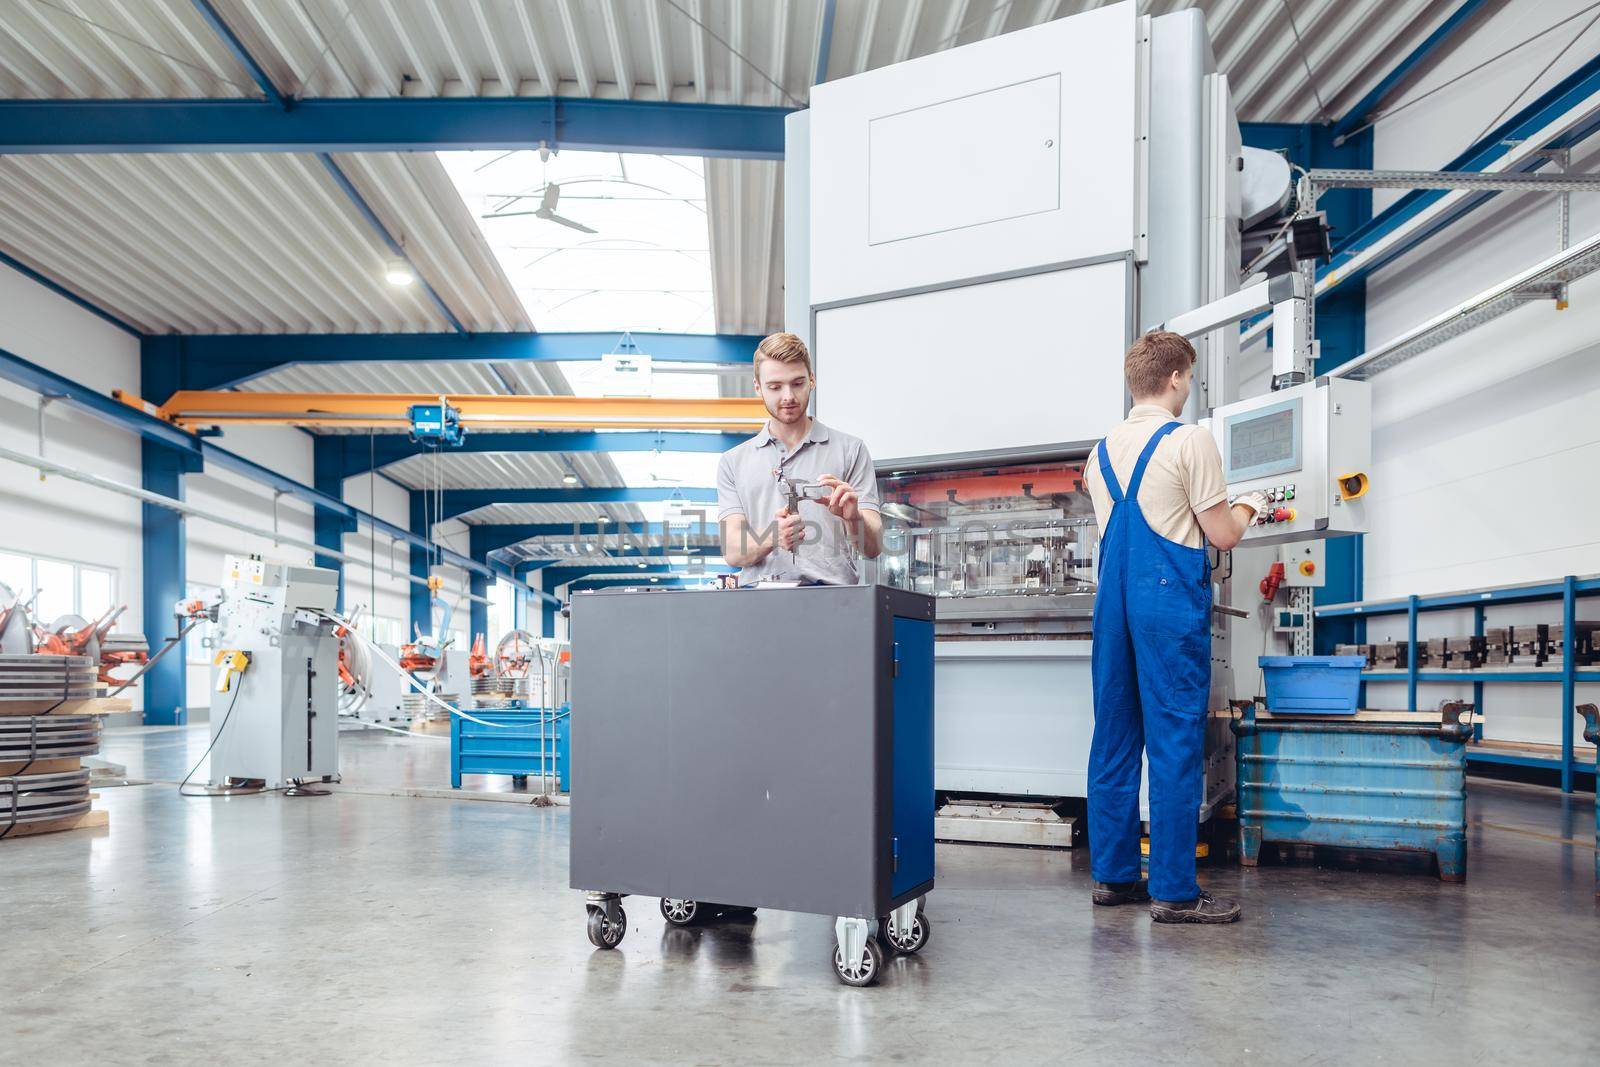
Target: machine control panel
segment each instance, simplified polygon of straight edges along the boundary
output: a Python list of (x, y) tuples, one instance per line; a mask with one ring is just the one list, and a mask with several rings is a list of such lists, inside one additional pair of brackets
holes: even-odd
[(1255, 520), (1256, 526), (1295, 521), (1298, 515), (1297, 510), (1291, 503), (1295, 498), (1296, 487), (1293, 483), (1264, 489), (1263, 491), (1270, 505), (1266, 510), (1258, 514)]
[(1340, 378), (1322, 378), (1215, 409), (1208, 425), (1221, 451), (1230, 499), (1255, 490), (1266, 494), (1270, 506), (1245, 533), (1245, 541), (1258, 544), (1281, 544), (1365, 531), (1364, 501), (1371, 458), (1370, 385)]

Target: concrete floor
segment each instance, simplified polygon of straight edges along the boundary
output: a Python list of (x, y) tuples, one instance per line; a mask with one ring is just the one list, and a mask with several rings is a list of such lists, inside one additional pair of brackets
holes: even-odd
[[(442, 784), (443, 746), (382, 735), (343, 738), (348, 793), (318, 798), (181, 799), (168, 783), (103, 790), (112, 828), (0, 843), (0, 1051), (13, 1064), (274, 1062), (452, 1064), (487, 1062), (812, 1063), (825, 1061), (1187, 1063), (1594, 1063), (1600, 1052), (1600, 912), (1594, 900), (1593, 800), (1525, 786), (1472, 782), (1469, 883), (1444, 886), (1415, 864), (1282, 864), (1203, 871), (1206, 886), (1243, 900), (1245, 922), (1228, 928), (1153, 927), (1145, 910), (1091, 908), (1086, 854), (941, 845), (930, 944), (922, 956), (894, 961), (877, 989), (849, 990), (832, 976), (830, 919), (764, 912), (751, 921), (691, 930), (667, 929), (652, 900), (628, 898), (630, 930), (618, 951), (595, 951), (584, 937), (582, 896), (567, 888), (568, 809), (379, 795), (389, 786)], [(136, 775), (176, 782), (205, 746), (204, 728), (114, 730), (105, 754)]]

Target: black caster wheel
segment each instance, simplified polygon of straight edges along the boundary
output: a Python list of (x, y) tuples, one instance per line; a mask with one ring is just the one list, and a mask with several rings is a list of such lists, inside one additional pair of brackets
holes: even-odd
[(660, 911), (666, 921), (673, 926), (684, 927), (694, 924), (700, 913), (701, 907), (697, 901), (675, 898), (660, 898)]
[(865, 947), (865, 956), (859, 966), (846, 967), (840, 948), (836, 947), (834, 955), (834, 969), (841, 982), (850, 986), (861, 987), (872, 985), (876, 982), (882, 970), (885, 957), (883, 949), (875, 938), (868, 938)]
[(619, 908), (617, 912), (617, 918), (614, 922), (607, 919), (604, 909), (598, 908), (590, 908), (588, 914), (587, 929), (588, 937), (592, 944), (601, 949), (613, 949), (622, 941), (626, 931), (626, 914)]
[(902, 930), (895, 927), (892, 915), (881, 925), (887, 945), (899, 954), (908, 955), (916, 954), (927, 944), (931, 929), (931, 922), (919, 911), (912, 919), (909, 930)]

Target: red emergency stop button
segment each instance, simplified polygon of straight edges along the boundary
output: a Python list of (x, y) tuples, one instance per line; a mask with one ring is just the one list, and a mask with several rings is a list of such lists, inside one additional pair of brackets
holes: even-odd
[(1314, 562), (1310, 560), (1304, 560), (1300, 562), (1298, 569), (1301, 575), (1305, 577), (1310, 577), (1314, 575), (1316, 571), (1316, 566)]
[(1281, 507), (1274, 510), (1273, 517), (1275, 521), (1280, 522), (1293, 521), (1296, 516), (1295, 509)]

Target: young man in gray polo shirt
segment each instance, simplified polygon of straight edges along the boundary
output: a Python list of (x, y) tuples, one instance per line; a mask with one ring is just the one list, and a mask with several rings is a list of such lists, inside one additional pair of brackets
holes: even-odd
[[(767, 578), (827, 584), (857, 584), (860, 579), (855, 557), (877, 558), (881, 548), (882, 523), (874, 467), (863, 441), (817, 422), (806, 414), (814, 381), (809, 354), (804, 343), (793, 333), (776, 333), (763, 339), (754, 356), (755, 389), (770, 417), (761, 431), (722, 455), (718, 472), (718, 511), (724, 560), (740, 569), (740, 584), (749, 585)], [(822, 483), (833, 490), (825, 500), (802, 500), (798, 514), (790, 514), (787, 495), (778, 480), (778, 473), (791, 480)]]

